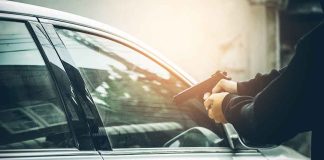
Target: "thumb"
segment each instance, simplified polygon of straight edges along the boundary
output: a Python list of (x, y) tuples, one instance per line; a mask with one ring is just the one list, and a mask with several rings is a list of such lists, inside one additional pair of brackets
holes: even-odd
[(205, 99), (206, 101), (211, 94), (210, 92), (206, 92), (203, 97), (204, 101)]
[(221, 79), (215, 86), (212, 90), (212, 93), (217, 93), (222, 92), (223, 88), (223, 86), (222, 86), (224, 82), (224, 79)]

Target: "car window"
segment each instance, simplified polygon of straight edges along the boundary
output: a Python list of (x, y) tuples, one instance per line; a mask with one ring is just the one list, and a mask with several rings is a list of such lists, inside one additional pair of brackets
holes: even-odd
[(178, 107), (171, 103), (172, 97), (189, 86), (179, 79), (164, 68), (150, 59), (130, 48), (108, 39), (93, 35), (64, 29), (56, 29), (59, 35), (66, 47), (72, 58), (78, 67), (92, 96), (104, 125), (112, 143), (113, 148), (160, 147), (166, 142), (178, 134), (188, 129), (197, 125), (193, 120)]
[(69, 148), (74, 147), (74, 143), (67, 125), (67, 121), (58, 95), (52, 79), (43, 59), (24, 23), (8, 21), (0, 21), (0, 138), (0, 149), (25, 149), (58, 148)]

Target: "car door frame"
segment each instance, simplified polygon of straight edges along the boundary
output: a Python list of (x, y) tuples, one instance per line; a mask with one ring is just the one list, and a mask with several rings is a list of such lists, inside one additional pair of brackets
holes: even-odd
[[(97, 148), (104, 159), (115, 158), (122, 155), (140, 155), (147, 158), (155, 154), (179, 154), (187, 156), (185, 157), (190, 157), (190, 155), (195, 154), (205, 153), (205, 155), (230, 156), (242, 156), (261, 157), (261, 153), (256, 150), (233, 150), (228, 147), (209, 147), (177, 148), (141, 148), (113, 149), (110, 144), (110, 148), (104, 150), (100, 148)], [(182, 77), (180, 79), (186, 83), (192, 85), (190, 81), (183, 79), (183, 75), (178, 72), (169, 66), (166, 63), (151, 55), (145, 49), (141, 48), (136, 44), (131, 42), (124, 38), (109, 32), (88, 26), (62, 21), (43, 18), (39, 18), (39, 20), (44, 27), (47, 33), (51, 33), (50, 34), (51, 39), (59, 39), (58, 35), (53, 34), (56, 28), (62, 28), (80, 32), (87, 33), (105, 38), (121, 44), (134, 50), (140, 53), (163, 67), (178, 77)], [(61, 40), (61, 44), (57, 41), (55, 45), (62, 61), (69, 63), (76, 69), (77, 68), (72, 59), (69, 55), (66, 48), (62, 49), (57, 46), (65, 46)], [(88, 101), (88, 108), (91, 108), (95, 105), (90, 94), (85, 88), (87, 96), (89, 96)], [(78, 81), (83, 81), (82, 77), (80, 76)], [(96, 109), (94, 115), (99, 115)], [(102, 126), (96, 126), (99, 127), (104, 127)], [(99, 116), (95, 118), (100, 118)]]
[[(90, 117), (94, 117), (96, 119), (88, 118), (89, 124), (92, 128), (91, 131), (94, 136), (93, 139), (97, 150), (103, 150), (112, 151), (112, 146), (110, 142), (109, 137), (105, 131), (104, 128), (103, 122), (102, 122), (95, 104), (90, 93), (86, 88), (85, 84), (80, 72), (72, 59), (71, 55), (68, 52), (63, 43), (56, 32), (55, 28), (62, 28), (80, 32), (87, 33), (105, 38), (130, 48), (142, 54), (146, 57), (155, 62), (174, 74), (179, 77), (178, 73), (170, 67), (164, 67), (166, 66), (163, 62), (159, 61), (155, 58), (151, 57), (147, 52), (140, 48), (123, 38), (113, 34), (114, 33), (108, 33), (97, 29), (91, 28), (88, 26), (82, 26), (77, 24), (73, 24), (68, 22), (64, 22), (57, 20), (52, 20), (43, 18), (39, 18), (39, 20), (52, 41), (53, 45), (56, 49), (57, 52), (60, 57), (63, 64), (75, 88), (79, 88), (78, 94), (80, 94), (81, 98), (85, 105), (83, 107), (85, 113), (90, 113), (91, 115)], [(179, 78), (185, 83), (187, 84), (190, 83), (182, 78)], [(107, 138), (105, 140), (103, 136)]]
[[(6, 158), (10, 159), (21, 158), (42, 159), (51, 159), (55, 158), (66, 159), (86, 159), (91, 160), (98, 159), (102, 159), (97, 150), (96, 152), (92, 144), (93, 144), (87, 124), (82, 121), (83, 117), (78, 111), (77, 109), (79, 105), (75, 99), (73, 95), (74, 94), (69, 80), (65, 71), (53, 47), (49, 42), (44, 30), (42, 30), (41, 25), (36, 17), (11, 13), (4, 13), (0, 12), (0, 20), (6, 21), (21, 22), (25, 24), (38, 49), (51, 76), (53, 80), (54, 85), (59, 96), (62, 104), (73, 139), (75, 144), (75, 148), (62, 148), (40, 149), (22, 149), (0, 150), (0, 158)], [(83, 130), (82, 135), (79, 134), (79, 129)]]

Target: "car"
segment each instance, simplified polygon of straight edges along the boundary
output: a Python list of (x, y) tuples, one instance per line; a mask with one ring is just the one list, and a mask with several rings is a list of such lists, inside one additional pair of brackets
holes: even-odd
[(192, 78), (161, 55), (140, 41), (113, 27), (82, 17), (46, 8), (13, 2), (1, 1), (0, 8), (0, 159), (85, 159), (89, 160), (130, 159), (142, 160), (147, 159), (246, 159), (307, 159), (290, 148), (282, 146), (267, 148), (246, 147), (231, 124), (222, 125), (209, 119), (200, 99), (193, 99), (180, 105), (176, 105), (172, 103), (173, 96), (196, 83)]

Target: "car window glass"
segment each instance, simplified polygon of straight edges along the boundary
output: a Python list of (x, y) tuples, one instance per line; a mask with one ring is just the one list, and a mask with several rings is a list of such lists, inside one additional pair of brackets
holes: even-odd
[(185, 114), (176, 106), (171, 103), (172, 97), (189, 86), (183, 82), (164, 68), (150, 59), (130, 48), (105, 38), (84, 33), (63, 29), (57, 29), (59, 35), (80, 71), (89, 91), (90, 91), (106, 130), (112, 142), (113, 148), (117, 148), (142, 147), (146, 148), (151, 147), (162, 147), (165, 142), (187, 129), (198, 125), (190, 118)]
[(19, 149), (64, 148), (69, 148), (74, 147), (73, 139), (71, 138), (70, 131), (67, 125), (67, 121), (58, 95), (49, 72), (42, 57), (35, 44), (24, 23), (7, 21), (0, 21), (0, 138), (0, 149)]

